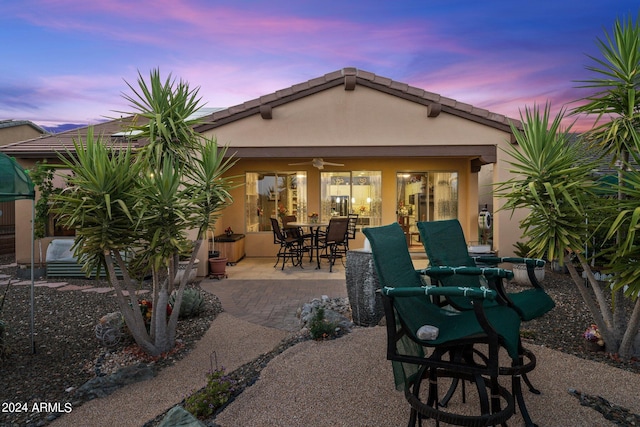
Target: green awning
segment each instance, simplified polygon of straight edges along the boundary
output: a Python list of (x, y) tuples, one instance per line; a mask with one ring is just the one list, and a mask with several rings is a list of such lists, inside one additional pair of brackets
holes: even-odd
[(35, 192), (34, 185), (26, 171), (19, 165), (15, 159), (10, 157), (5, 154), (0, 152), (0, 202), (4, 202), (21, 199), (35, 199)]

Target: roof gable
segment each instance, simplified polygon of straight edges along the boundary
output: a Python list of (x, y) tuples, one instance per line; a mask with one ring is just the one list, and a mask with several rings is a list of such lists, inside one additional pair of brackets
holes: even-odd
[(229, 108), (223, 109), (203, 118), (205, 123), (196, 127), (197, 132), (204, 132), (234, 121), (259, 113), (265, 119), (270, 119), (272, 109), (279, 106), (328, 89), (343, 85), (345, 91), (352, 91), (359, 85), (383, 92), (406, 100), (420, 104), (426, 107), (428, 117), (435, 117), (444, 112), (508, 132), (512, 123), (518, 126), (520, 121), (467, 104), (400, 82), (366, 71), (348, 67), (277, 91)]

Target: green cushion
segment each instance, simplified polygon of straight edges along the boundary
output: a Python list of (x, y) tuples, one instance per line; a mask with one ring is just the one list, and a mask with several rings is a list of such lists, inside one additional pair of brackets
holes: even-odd
[(461, 266), (476, 267), (476, 262), (468, 255), (468, 249), (462, 228), (458, 220), (452, 220), (430, 221), (421, 221), (416, 223), (424, 247), (432, 266), (446, 266), (457, 267)]
[(514, 293), (508, 293), (509, 297), (514, 304), (514, 308), (518, 311), (523, 321), (528, 321), (540, 317), (548, 312), (556, 306), (553, 300), (543, 289), (534, 288)]
[[(484, 331), (477, 320), (474, 311), (455, 312), (441, 309), (428, 302), (426, 297), (399, 297), (394, 299), (394, 304), (402, 320), (407, 327), (412, 339), (426, 346), (435, 346), (474, 336), (484, 335)], [(503, 343), (509, 354), (514, 359), (518, 357), (518, 347), (520, 320), (518, 313), (505, 306), (496, 306), (485, 310), (489, 323), (503, 339)], [(439, 328), (439, 334), (436, 339), (425, 341), (417, 338), (416, 333), (422, 325), (431, 325)]]

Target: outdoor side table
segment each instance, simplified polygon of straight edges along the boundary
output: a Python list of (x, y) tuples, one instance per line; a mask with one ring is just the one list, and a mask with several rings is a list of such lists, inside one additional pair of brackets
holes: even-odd
[(219, 251), (219, 257), (228, 259), (228, 264), (232, 265), (236, 263), (245, 256), (245, 234), (232, 234), (230, 235), (222, 234), (214, 237), (214, 244), (215, 250)]

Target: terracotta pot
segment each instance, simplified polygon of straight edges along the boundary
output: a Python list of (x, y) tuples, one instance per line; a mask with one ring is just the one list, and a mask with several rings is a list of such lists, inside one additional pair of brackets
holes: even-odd
[(228, 258), (226, 257), (220, 257), (216, 258), (209, 258), (210, 275), (215, 276), (225, 276), (226, 266)]
[(596, 352), (604, 351), (605, 350), (604, 346), (600, 346), (597, 342), (593, 341), (585, 341), (585, 348), (587, 351)]

